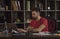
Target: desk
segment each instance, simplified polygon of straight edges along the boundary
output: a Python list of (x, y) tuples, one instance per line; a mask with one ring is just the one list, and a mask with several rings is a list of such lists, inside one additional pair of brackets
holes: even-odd
[(50, 35), (32, 35), (31, 37), (25, 36), (13, 36), (13, 38), (24, 39), (60, 39), (60, 36)]
[[(18, 37), (4, 37), (4, 39), (60, 39), (60, 37), (58, 36), (33, 36), (28, 38), (27, 36), (27, 38), (24, 36), (20, 36)], [(3, 37), (0, 38), (1, 39), (3, 39)]]
[(44, 35), (42, 36), (32, 36), (32, 39), (60, 39), (60, 37), (59, 36), (49, 35)]
[[(4, 37), (0, 36), (0, 39), (60, 39), (60, 36), (52, 35), (33, 35), (30, 37), (23, 35), (24, 36), (19, 35), (17, 36), (16, 34), (16, 36)], [(0, 33), (0, 35), (1, 35), (1, 34)]]

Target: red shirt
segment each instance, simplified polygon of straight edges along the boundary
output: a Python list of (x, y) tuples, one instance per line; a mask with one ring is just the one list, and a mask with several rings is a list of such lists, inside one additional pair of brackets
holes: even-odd
[(35, 28), (39, 28), (40, 26), (40, 25), (44, 24), (46, 27), (40, 32), (47, 32), (48, 30), (48, 22), (46, 18), (40, 17), (42, 18), (38, 21), (34, 20), (31, 21), (30, 26)]

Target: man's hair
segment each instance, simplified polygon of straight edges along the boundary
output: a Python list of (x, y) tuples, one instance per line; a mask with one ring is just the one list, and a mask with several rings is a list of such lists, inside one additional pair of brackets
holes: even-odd
[(40, 12), (40, 8), (33, 8), (32, 11)]

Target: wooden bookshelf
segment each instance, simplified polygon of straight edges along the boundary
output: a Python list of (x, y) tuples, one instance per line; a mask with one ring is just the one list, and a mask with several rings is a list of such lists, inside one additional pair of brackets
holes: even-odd
[[(35, 7), (39, 7), (41, 10), (42, 13), (41, 13), (41, 16), (43, 16), (43, 17), (48, 17), (50, 15), (51, 18), (54, 18), (55, 20), (60, 20), (59, 16), (60, 17), (59, 13), (60, 14), (60, 8), (59, 7), (60, 7), (59, 3), (60, 4), (60, 0), (0, 0), (0, 13), (2, 13), (4, 14), (3, 17), (1, 16), (2, 17), (2, 20), (0, 21), (0, 24), (4, 23), (4, 15), (6, 18), (7, 23), (21, 24), (21, 25), (19, 25), (19, 26), (24, 25), (21, 27), (26, 28), (26, 24), (29, 24), (27, 23), (27, 19), (31, 19), (31, 9)], [(60, 25), (59, 23), (60, 21), (57, 22), (58, 25), (56, 27), (60, 27), (58, 25)], [(3, 21), (2, 23), (1, 21)], [(16, 21), (17, 20), (17, 21)], [(19, 21), (19, 22), (18, 21)], [(16, 22), (16, 23), (15, 22)], [(17, 22), (18, 22), (18, 23)], [(18, 26), (18, 25), (17, 26)]]

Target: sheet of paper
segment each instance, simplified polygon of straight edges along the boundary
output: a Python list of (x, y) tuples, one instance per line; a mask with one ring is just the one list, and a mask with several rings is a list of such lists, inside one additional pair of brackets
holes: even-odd
[(50, 32), (40, 32), (38, 33), (33, 33), (33, 35), (52, 35), (48, 33)]

